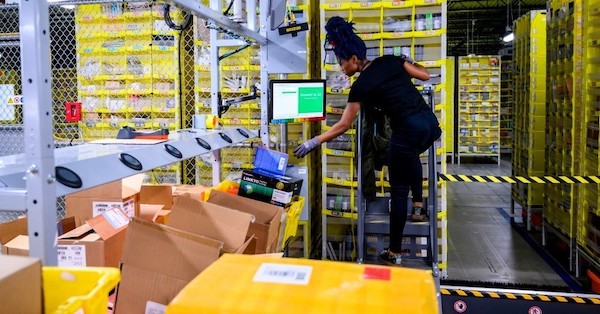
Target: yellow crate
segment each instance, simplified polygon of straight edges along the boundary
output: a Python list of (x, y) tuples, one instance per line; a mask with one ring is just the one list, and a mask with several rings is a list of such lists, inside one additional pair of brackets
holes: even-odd
[(304, 313), (309, 309), (314, 309), (324, 313), (372, 313), (383, 312), (406, 313), (438, 313), (438, 305), (435, 295), (435, 285), (430, 270), (420, 270), (401, 267), (387, 267), (383, 266), (289, 258), (277, 259), (261, 256), (226, 254), (195, 278), (171, 301), (166, 310), (166, 314), (197, 313)]
[(82, 268), (43, 267), (43, 285), (45, 313), (67, 314), (76, 313), (88, 313), (103, 314), (107, 312), (108, 300), (108, 294), (117, 284), (120, 280), (120, 273), (118, 269), (114, 268), (96, 268), (94, 267)]
[(298, 228), (298, 224), (300, 215), (304, 206), (305, 200), (303, 197), (298, 197), (298, 199), (292, 202), (286, 207), (284, 215), (285, 215), (285, 223), (282, 227), (283, 231), (283, 236), (280, 242), (280, 246), (282, 250), (286, 248), (285, 247), (287, 240), (291, 238), (296, 236)]

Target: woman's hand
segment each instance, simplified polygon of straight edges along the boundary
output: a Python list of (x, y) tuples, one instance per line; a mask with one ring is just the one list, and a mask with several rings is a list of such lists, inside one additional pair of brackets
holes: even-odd
[(316, 135), (315, 137), (299, 145), (298, 146), (294, 151), (294, 155), (298, 158), (302, 158), (303, 157), (320, 145), (320, 143)]

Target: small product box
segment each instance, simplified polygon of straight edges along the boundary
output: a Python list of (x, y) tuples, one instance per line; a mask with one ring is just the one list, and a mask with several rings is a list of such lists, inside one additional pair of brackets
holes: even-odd
[(302, 183), (303, 180), (279, 175), (270, 174), (270, 173), (258, 170), (249, 171), (245, 170), (242, 174), (238, 195), (265, 202), (280, 206), (284, 206), (291, 202), (293, 196), (300, 194)]

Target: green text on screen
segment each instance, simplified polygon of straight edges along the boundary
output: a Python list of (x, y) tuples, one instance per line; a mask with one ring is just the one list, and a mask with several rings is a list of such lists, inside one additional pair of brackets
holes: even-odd
[(323, 105), (323, 89), (318, 87), (299, 87), (298, 92), (298, 113), (302, 114), (307, 113), (321, 113)]

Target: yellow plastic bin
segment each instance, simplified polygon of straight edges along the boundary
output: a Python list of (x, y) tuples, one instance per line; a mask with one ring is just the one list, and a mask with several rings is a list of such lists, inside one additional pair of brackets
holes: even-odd
[(43, 286), (45, 313), (62, 314), (84, 313), (89, 314), (106, 314), (108, 306), (108, 293), (120, 282), (120, 271), (115, 268), (92, 267), (84, 268), (43, 267)]
[(303, 197), (297, 196), (285, 209), (285, 219), (283, 219), (283, 226), (282, 224), (283, 235), (280, 246), (282, 250), (285, 250), (288, 239), (296, 236), (298, 227), (299, 219), (301, 213), (304, 206), (305, 200)]

